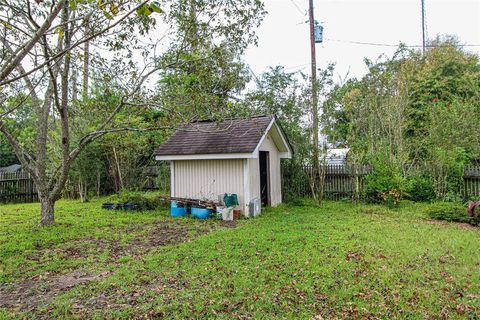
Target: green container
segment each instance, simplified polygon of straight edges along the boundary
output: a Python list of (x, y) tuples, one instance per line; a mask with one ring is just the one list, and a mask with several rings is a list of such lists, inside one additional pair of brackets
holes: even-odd
[(237, 194), (229, 194), (225, 193), (223, 199), (225, 206), (229, 207), (233, 207), (239, 205), (238, 201), (238, 197)]

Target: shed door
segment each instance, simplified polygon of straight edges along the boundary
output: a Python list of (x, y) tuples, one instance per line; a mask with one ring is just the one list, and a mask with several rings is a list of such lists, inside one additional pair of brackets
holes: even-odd
[(259, 155), (260, 181), (261, 201), (263, 207), (271, 205), (270, 198), (270, 176), (269, 171), (270, 173), (269, 158), (269, 151), (259, 151)]

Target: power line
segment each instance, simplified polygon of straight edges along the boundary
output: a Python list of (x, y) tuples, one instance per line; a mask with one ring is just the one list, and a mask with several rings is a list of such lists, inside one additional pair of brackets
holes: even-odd
[(260, 82), (259, 78), (257, 76), (253, 70), (250, 66), (251, 65), (247, 65), (247, 67), (249, 70), (251, 74), (255, 79), (257, 82)]
[[(374, 43), (375, 42), (366, 42), (347, 40), (343, 40), (327, 38), (325, 39), (326, 41), (337, 42), (354, 44), (361, 45), (379, 46), (388, 47), (397, 47), (400, 45), (398, 44)], [(459, 44), (455, 46), (464, 47), (480, 47), (480, 44)], [(426, 44), (425, 47), (429, 48), (447, 46), (445, 45), (432, 45)], [(422, 45), (403, 45), (406, 47), (416, 48), (420, 48), (424, 46)]]
[(287, 67), (284, 67), (284, 70), (290, 70), (298, 68), (304, 69), (304, 67), (311, 65), (311, 62), (307, 63), (306, 63), (299, 65), (291, 66)]
[(298, 5), (294, 0), (290, 0), (290, 1), (295, 7), (302, 16), (305, 16), (306, 15), (305, 11), (301, 10), (301, 9)]

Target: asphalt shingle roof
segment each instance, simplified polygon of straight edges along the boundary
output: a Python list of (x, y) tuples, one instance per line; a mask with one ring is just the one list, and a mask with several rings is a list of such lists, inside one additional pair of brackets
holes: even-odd
[(155, 155), (159, 156), (174, 155), (213, 154), (236, 153), (250, 153), (254, 151), (260, 140), (274, 116), (262, 116), (245, 119), (234, 119), (226, 120), (220, 123), (216, 122), (197, 122), (181, 126), (177, 130), (165, 143), (155, 150)]

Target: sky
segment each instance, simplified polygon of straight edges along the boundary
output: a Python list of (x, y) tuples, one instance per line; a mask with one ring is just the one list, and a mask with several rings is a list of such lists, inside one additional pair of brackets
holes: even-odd
[[(408, 45), (422, 45), (421, 0), (314, 0), (315, 19), (324, 25), (324, 44), (316, 44), (317, 58), (317, 67), (321, 68), (330, 63), (336, 63), (335, 81), (341, 82), (348, 78), (363, 76), (366, 72), (364, 57), (374, 60), (383, 54), (391, 57), (397, 47), (353, 44), (348, 41), (398, 45), (401, 41)], [(268, 13), (258, 31), (258, 46), (248, 48), (244, 58), (256, 75), (268, 70), (268, 66), (283, 65), (288, 72), (299, 71), (310, 73), (310, 47), (308, 17), (307, 12), (308, 0), (263, 0)], [(480, 0), (425, 0), (427, 36), (432, 40), (438, 34), (456, 34), (462, 43), (479, 45), (475, 47), (467, 47), (468, 51), (480, 53)]]

